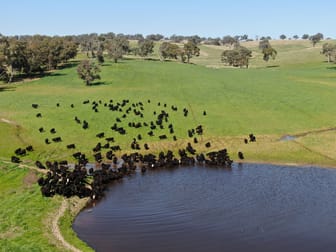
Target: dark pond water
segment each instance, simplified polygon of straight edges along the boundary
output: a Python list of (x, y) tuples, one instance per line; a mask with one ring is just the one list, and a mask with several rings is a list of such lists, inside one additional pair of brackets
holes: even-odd
[(74, 222), (73, 227), (79, 237), (96, 250), (117, 252), (130, 251), (142, 252), (173, 251), (226, 251), (287, 252), (291, 251), (300, 252), (321, 252), (336, 251), (336, 170), (306, 167), (302, 168), (279, 166), (250, 164), (236, 165), (230, 170), (219, 168), (187, 167), (171, 170), (149, 171), (143, 175), (137, 174), (111, 187), (105, 198), (93, 207), (88, 208), (81, 212)]

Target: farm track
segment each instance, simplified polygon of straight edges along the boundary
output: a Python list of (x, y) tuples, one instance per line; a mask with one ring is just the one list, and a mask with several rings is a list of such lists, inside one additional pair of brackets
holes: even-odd
[[(64, 198), (60, 207), (53, 218), (50, 228), (53, 237), (57, 239), (60, 243), (60, 245), (70, 251), (76, 252), (80, 252), (82, 251), (78, 249), (66, 241), (63, 236), (60, 230), (58, 223), (65, 213), (68, 207), (69, 202), (65, 199)], [(26, 168), (30, 170), (36, 171), (36, 172), (45, 174), (48, 172), (47, 170), (39, 169), (35, 167), (23, 164), (21, 164), (17, 165), (21, 168)], [(12, 164), (12, 162), (0, 160), (4, 163), (7, 164)]]
[(63, 199), (61, 206), (58, 210), (56, 215), (53, 219), (51, 226), (51, 230), (54, 237), (60, 242), (63, 247), (71, 251), (76, 252), (80, 252), (82, 251), (78, 249), (66, 241), (61, 233), (60, 229), (58, 224), (60, 220), (65, 213), (68, 207), (68, 201), (65, 199)]

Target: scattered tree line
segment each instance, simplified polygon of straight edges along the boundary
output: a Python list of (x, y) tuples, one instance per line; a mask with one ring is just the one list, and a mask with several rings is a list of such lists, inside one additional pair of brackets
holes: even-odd
[(189, 40), (188, 42), (183, 45), (183, 47), (181, 47), (174, 43), (167, 42), (163, 42), (159, 48), (159, 52), (160, 58), (162, 61), (168, 59), (176, 59), (180, 58), (181, 62), (185, 63), (185, 62), (189, 63), (191, 58), (194, 56), (198, 57), (200, 54), (200, 49), (195, 41)]
[[(103, 64), (106, 56), (113, 60), (116, 63), (127, 54), (139, 55), (141, 57), (147, 57), (153, 53), (154, 49), (155, 41), (162, 41), (159, 50), (159, 55), (161, 60), (174, 59), (189, 63), (191, 58), (199, 56), (200, 54), (199, 44), (218, 45), (225, 45), (231, 48), (222, 52), (221, 57), (222, 62), (228, 65), (238, 67), (248, 67), (252, 52), (248, 49), (240, 45), (240, 41), (252, 41), (247, 35), (225, 36), (221, 38), (201, 37), (197, 35), (187, 36), (177, 35), (173, 35), (168, 38), (160, 34), (150, 34), (145, 37), (141, 34), (128, 35), (126, 34), (116, 34), (111, 32), (100, 34), (95, 33), (67, 36), (54, 36), (54, 37), (38, 35), (30, 36), (4, 36), (0, 34), (0, 80), (8, 82), (12, 82), (15, 75), (27, 76), (31, 76), (37, 73), (42, 74), (46, 71), (55, 69), (61, 64), (65, 63), (70, 59), (76, 57), (78, 50), (86, 54), (88, 58), (97, 59), (98, 64)], [(264, 36), (257, 39), (265, 61), (276, 58), (277, 52), (270, 44), (271, 37)], [(323, 45), (322, 53), (328, 57), (328, 62), (335, 61), (335, 45), (328, 43)], [(99, 76), (95, 70), (97, 67), (85, 61), (81, 67), (89, 69), (92, 73), (90, 79), (83, 77), (87, 85)], [(301, 38), (310, 40), (314, 46), (324, 38), (323, 34), (318, 33), (314, 35), (303, 34)], [(136, 46), (130, 47), (130, 40), (138, 41)], [(287, 39), (286, 34), (281, 34), (279, 39)], [(299, 35), (294, 35), (293, 38), (298, 39)]]
[(36, 35), (34, 36), (30, 36), (20, 37), (16, 36), (12, 37), (0, 36), (0, 80), (11, 83), (16, 75), (30, 76), (37, 73), (41, 74), (48, 70), (56, 69), (59, 64), (65, 63), (70, 59), (74, 58), (77, 54), (77, 48), (78, 46), (71, 37), (53, 37)]
[(325, 55), (327, 58), (328, 63), (332, 62), (336, 63), (336, 44), (330, 43), (327, 43), (323, 44), (321, 53)]

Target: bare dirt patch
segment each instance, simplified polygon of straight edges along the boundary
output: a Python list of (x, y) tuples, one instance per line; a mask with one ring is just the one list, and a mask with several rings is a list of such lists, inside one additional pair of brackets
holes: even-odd
[(17, 125), (17, 123), (13, 121), (7, 120), (9, 119), (1, 118), (0, 121), (5, 123), (13, 125)]
[(36, 183), (38, 179), (38, 177), (35, 171), (29, 170), (28, 174), (23, 178), (23, 183), (25, 187), (29, 187)]
[(21, 235), (22, 233), (22, 228), (20, 227), (11, 227), (10, 229), (2, 233), (0, 233), (0, 239), (13, 239)]

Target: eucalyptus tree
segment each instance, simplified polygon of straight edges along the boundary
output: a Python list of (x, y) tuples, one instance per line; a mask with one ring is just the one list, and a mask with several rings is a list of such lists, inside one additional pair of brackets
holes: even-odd
[(184, 45), (183, 50), (184, 54), (186, 57), (188, 64), (190, 61), (190, 57), (191, 59), (193, 55), (194, 56), (198, 57), (200, 54), (200, 49), (194, 41), (190, 40), (185, 44)]
[(263, 58), (264, 61), (268, 61), (271, 57), (274, 60), (276, 58), (277, 52), (271, 45), (269, 41), (270, 40), (264, 39), (259, 42), (259, 49), (261, 49), (262, 50)]
[(153, 40), (149, 39), (145, 39), (143, 40), (139, 40), (138, 42), (138, 46), (137, 55), (138, 53), (141, 57), (145, 57), (148, 56), (148, 55), (153, 53), (154, 45), (154, 44)]
[(80, 79), (81, 79), (85, 82), (87, 86), (91, 85), (94, 80), (99, 79), (100, 79), (100, 74), (99, 76), (100, 68), (92, 61), (86, 60), (82, 60), (84, 61), (81, 61), (77, 68), (77, 72)]
[(252, 56), (252, 51), (243, 46), (237, 45), (234, 49), (228, 50), (223, 51), (223, 52), (221, 55), (221, 61), (226, 64), (230, 66), (238, 67), (242, 67), (241, 68), (245, 66), (247, 69), (249, 66), (249, 60)]
[(336, 44), (328, 43), (324, 43), (326, 44), (323, 44), (321, 53), (325, 55), (328, 59), (328, 63), (330, 63), (332, 58), (335, 58), (336, 54)]
[(128, 53), (130, 49), (129, 46), (129, 42), (125, 37), (121, 36), (116, 36), (116, 37), (112, 39), (107, 41), (106, 46), (106, 48), (108, 52), (109, 57), (113, 59), (116, 64), (120, 58), (121, 59), (122, 59), (124, 55)]

